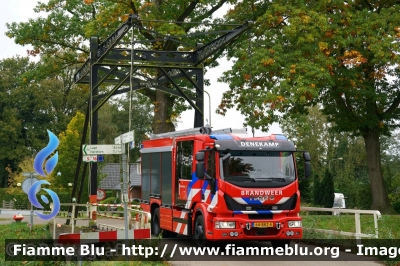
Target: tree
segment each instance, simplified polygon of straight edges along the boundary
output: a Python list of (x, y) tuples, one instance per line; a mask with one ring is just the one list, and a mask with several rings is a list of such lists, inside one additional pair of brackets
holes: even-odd
[[(60, 143), (58, 148), (58, 152), (59, 156), (58, 163), (55, 168), (52, 174), (54, 181), (54, 187), (63, 188), (68, 188), (68, 183), (73, 183), (75, 174), (77, 160), (83, 158), (78, 158), (79, 155), (81, 142), (83, 125), (85, 120), (85, 116), (82, 113), (78, 112), (71, 120), (66, 130), (59, 134), (59, 139)], [(87, 199), (88, 197), (87, 182), (86, 181), (83, 191)], [(59, 172), (62, 176), (56, 176)]]
[[(12, 172), (18, 170), (18, 164), (27, 156), (33, 156), (47, 145), (47, 129), (57, 134), (65, 129), (68, 122), (73, 114), (83, 106), (82, 91), (78, 88), (72, 88), (72, 79), (68, 73), (73, 69), (67, 68), (55, 73), (46, 72), (45, 69), (55, 69), (54, 61), (49, 58), (43, 57), (36, 63), (30, 62), (28, 57), (7, 58), (0, 62), (0, 125), (2, 129), (0, 133), (0, 144), (3, 148), (0, 157), (0, 167), (1, 187), (6, 186), (6, 176), (5, 167), (11, 167)], [(45, 71), (48, 76), (42, 76)]]
[[(243, 6), (247, 1), (241, 2), (230, 15), (229, 19), (236, 19), (257, 10), (258, 16), (251, 36), (253, 52), (251, 60), (252, 64), (251, 71), (248, 66), (250, 60), (249, 55), (242, 52), (248, 49), (248, 43), (243, 44), (241, 49), (236, 48), (229, 51), (228, 56), (238, 58), (231, 70), (225, 73), (222, 80), (230, 84), (230, 90), (224, 95), (221, 105), (221, 112), (235, 105), (244, 113), (253, 113), (252, 126), (266, 128), (271, 122), (294, 117), (307, 112), (306, 106), (312, 106), (320, 102), (324, 114), (337, 132), (350, 132), (364, 139), (372, 198), (372, 207), (384, 213), (393, 212), (383, 180), (380, 153), (380, 136), (389, 134), (391, 129), (399, 126), (398, 121), (400, 113), (399, 69), (400, 5), (397, 1), (353, 1), (325, 0), (321, 1), (269, 1), (265, 3), (256, 2), (255, 6)], [(251, 93), (253, 105), (250, 110), (244, 99)]]
[[(13, 171), (10, 166), (6, 168), (9, 174), (8, 185), (6, 192), (7, 194), (14, 195), (22, 193), (22, 187), (18, 186), (18, 183), (23, 183), (23, 182), (27, 177), (23, 176), (24, 171), (25, 172), (29, 172), (31, 173), (35, 172), (33, 166), (34, 162), (34, 158), (30, 157), (26, 157), (19, 163), (17, 171)], [(52, 183), (52, 179), (49, 177), (45, 179), (51, 183)]]
[[(134, 130), (135, 147), (129, 150), (130, 154), (130, 161), (136, 161), (136, 159), (140, 157), (140, 145), (143, 140), (147, 139), (147, 135), (152, 132), (151, 124), (152, 125), (153, 114), (148, 110), (151, 110), (151, 104), (146, 97), (138, 93), (133, 95), (131, 103), (128, 98), (124, 97), (105, 103), (103, 107), (99, 111), (99, 143), (106, 144), (114, 143), (115, 138), (123, 133)], [(106, 162), (115, 162), (120, 160), (119, 155), (111, 156), (111, 155), (106, 158)], [(131, 120), (130, 127), (129, 126), (129, 120)], [(129, 114), (129, 110), (131, 110), (131, 114)]]
[(328, 149), (330, 146), (332, 134), (331, 135), (330, 125), (327, 123), (326, 118), (320, 111), (320, 106), (318, 105), (308, 108), (308, 115), (300, 115), (294, 118), (289, 118), (280, 122), (282, 130), (287, 136), (291, 140), (295, 141), (297, 147), (301, 150), (307, 150), (311, 156), (312, 172), (317, 175), (323, 176), (326, 167), (326, 163), (328, 156)]
[[(46, 12), (49, 16), (32, 19), (28, 22), (7, 24), (8, 29), (7, 36), (14, 39), (17, 44), (25, 45), (30, 44), (34, 47), (33, 54), (47, 55), (56, 58), (60, 65), (74, 65), (82, 62), (89, 54), (89, 48), (84, 41), (95, 35), (102, 41), (118, 28), (120, 24), (126, 20), (129, 14), (136, 14), (140, 17), (147, 20), (146, 25), (141, 25), (166, 35), (183, 35), (190, 32), (203, 32), (206, 27), (197, 27), (195, 22), (200, 22), (212, 16), (227, 0), (192, 1), (182, 0), (165, 1), (161, 0), (155, 1), (123, 0), (119, 1), (109, 0), (51, 0), (47, 3), (39, 3), (35, 9), (36, 12)], [(161, 133), (175, 130), (174, 119), (183, 111), (189, 108), (180, 98), (172, 95), (166, 94), (159, 90), (142, 89), (141, 93), (149, 98), (154, 105), (154, 115), (152, 126), (154, 133)], [(181, 40), (180, 49), (177, 43), (167, 39), (163, 40), (158, 36), (140, 30), (138, 36), (134, 36), (140, 41), (147, 40), (148, 45), (142, 44), (145, 48), (153, 50), (164, 50), (191, 49), (195, 48), (196, 41), (193, 37), (188, 40), (192, 43), (188, 45)], [(211, 37), (203, 37), (199, 42), (207, 43)], [(145, 75), (158, 75), (147, 71)], [(174, 21), (174, 23), (156, 22), (161, 21)], [(205, 66), (211, 62), (204, 62)], [(130, 42), (129, 37), (125, 41)]]

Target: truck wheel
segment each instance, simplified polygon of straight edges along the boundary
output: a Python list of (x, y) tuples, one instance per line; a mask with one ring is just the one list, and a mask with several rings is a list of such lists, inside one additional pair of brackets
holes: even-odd
[(156, 208), (153, 213), (152, 219), (151, 221), (152, 229), (152, 233), (154, 236), (158, 236), (159, 235), (161, 230), (160, 229), (160, 221), (159, 208)]
[(196, 219), (194, 229), (194, 233), (193, 237), (195, 242), (198, 247), (206, 247), (209, 243), (209, 242), (206, 238), (206, 233), (205, 229), (204, 222), (202, 215), (199, 215)]
[(274, 249), (279, 248), (277, 247), (283, 248), (287, 245), (288, 246), (290, 246), (291, 240), (271, 240), (271, 244)]

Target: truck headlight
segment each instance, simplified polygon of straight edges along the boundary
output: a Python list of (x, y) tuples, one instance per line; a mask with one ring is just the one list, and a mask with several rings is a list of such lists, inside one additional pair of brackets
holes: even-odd
[(291, 228), (302, 227), (302, 222), (300, 221), (288, 221), (288, 227)]
[(220, 229), (234, 229), (236, 226), (235, 222), (230, 221), (228, 222), (217, 221), (216, 223), (215, 221), (215, 228)]

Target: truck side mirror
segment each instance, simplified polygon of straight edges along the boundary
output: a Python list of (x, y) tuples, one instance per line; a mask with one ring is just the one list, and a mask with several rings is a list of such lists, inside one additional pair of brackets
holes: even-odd
[(311, 163), (308, 161), (307, 160), (304, 164), (304, 174), (305, 178), (309, 178), (311, 175)]
[[(204, 162), (202, 161), (200, 161), (196, 163), (196, 176), (200, 179), (204, 179)], [(196, 156), (197, 158), (197, 153)]]
[(310, 160), (311, 162), (311, 157), (309, 153), (310, 152), (304, 152), (303, 155), (304, 160), (309, 162)]
[(199, 161), (204, 161), (205, 156), (204, 152), (197, 152), (196, 155), (196, 160)]

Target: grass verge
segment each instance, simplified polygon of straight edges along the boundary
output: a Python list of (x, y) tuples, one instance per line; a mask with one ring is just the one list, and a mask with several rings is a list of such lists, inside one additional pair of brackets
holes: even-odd
[(73, 263), (57, 261), (58, 262), (48, 261), (5, 261), (5, 240), (16, 240), (20, 239), (29, 241), (29, 239), (40, 239), (38, 240), (52, 239), (51, 232), (52, 228), (49, 224), (45, 225), (35, 225), (31, 231), (28, 223), (24, 222), (17, 222), (12, 221), (8, 224), (0, 225), (0, 265), (13, 266), (48, 266), (52, 265), (59, 266), (75, 266), (79, 265), (86, 266), (146, 266), (154, 266), (169, 265), (169, 262), (149, 261), (128, 261), (130, 262), (122, 261), (95, 261), (91, 262), (85, 261), (81, 263)]

